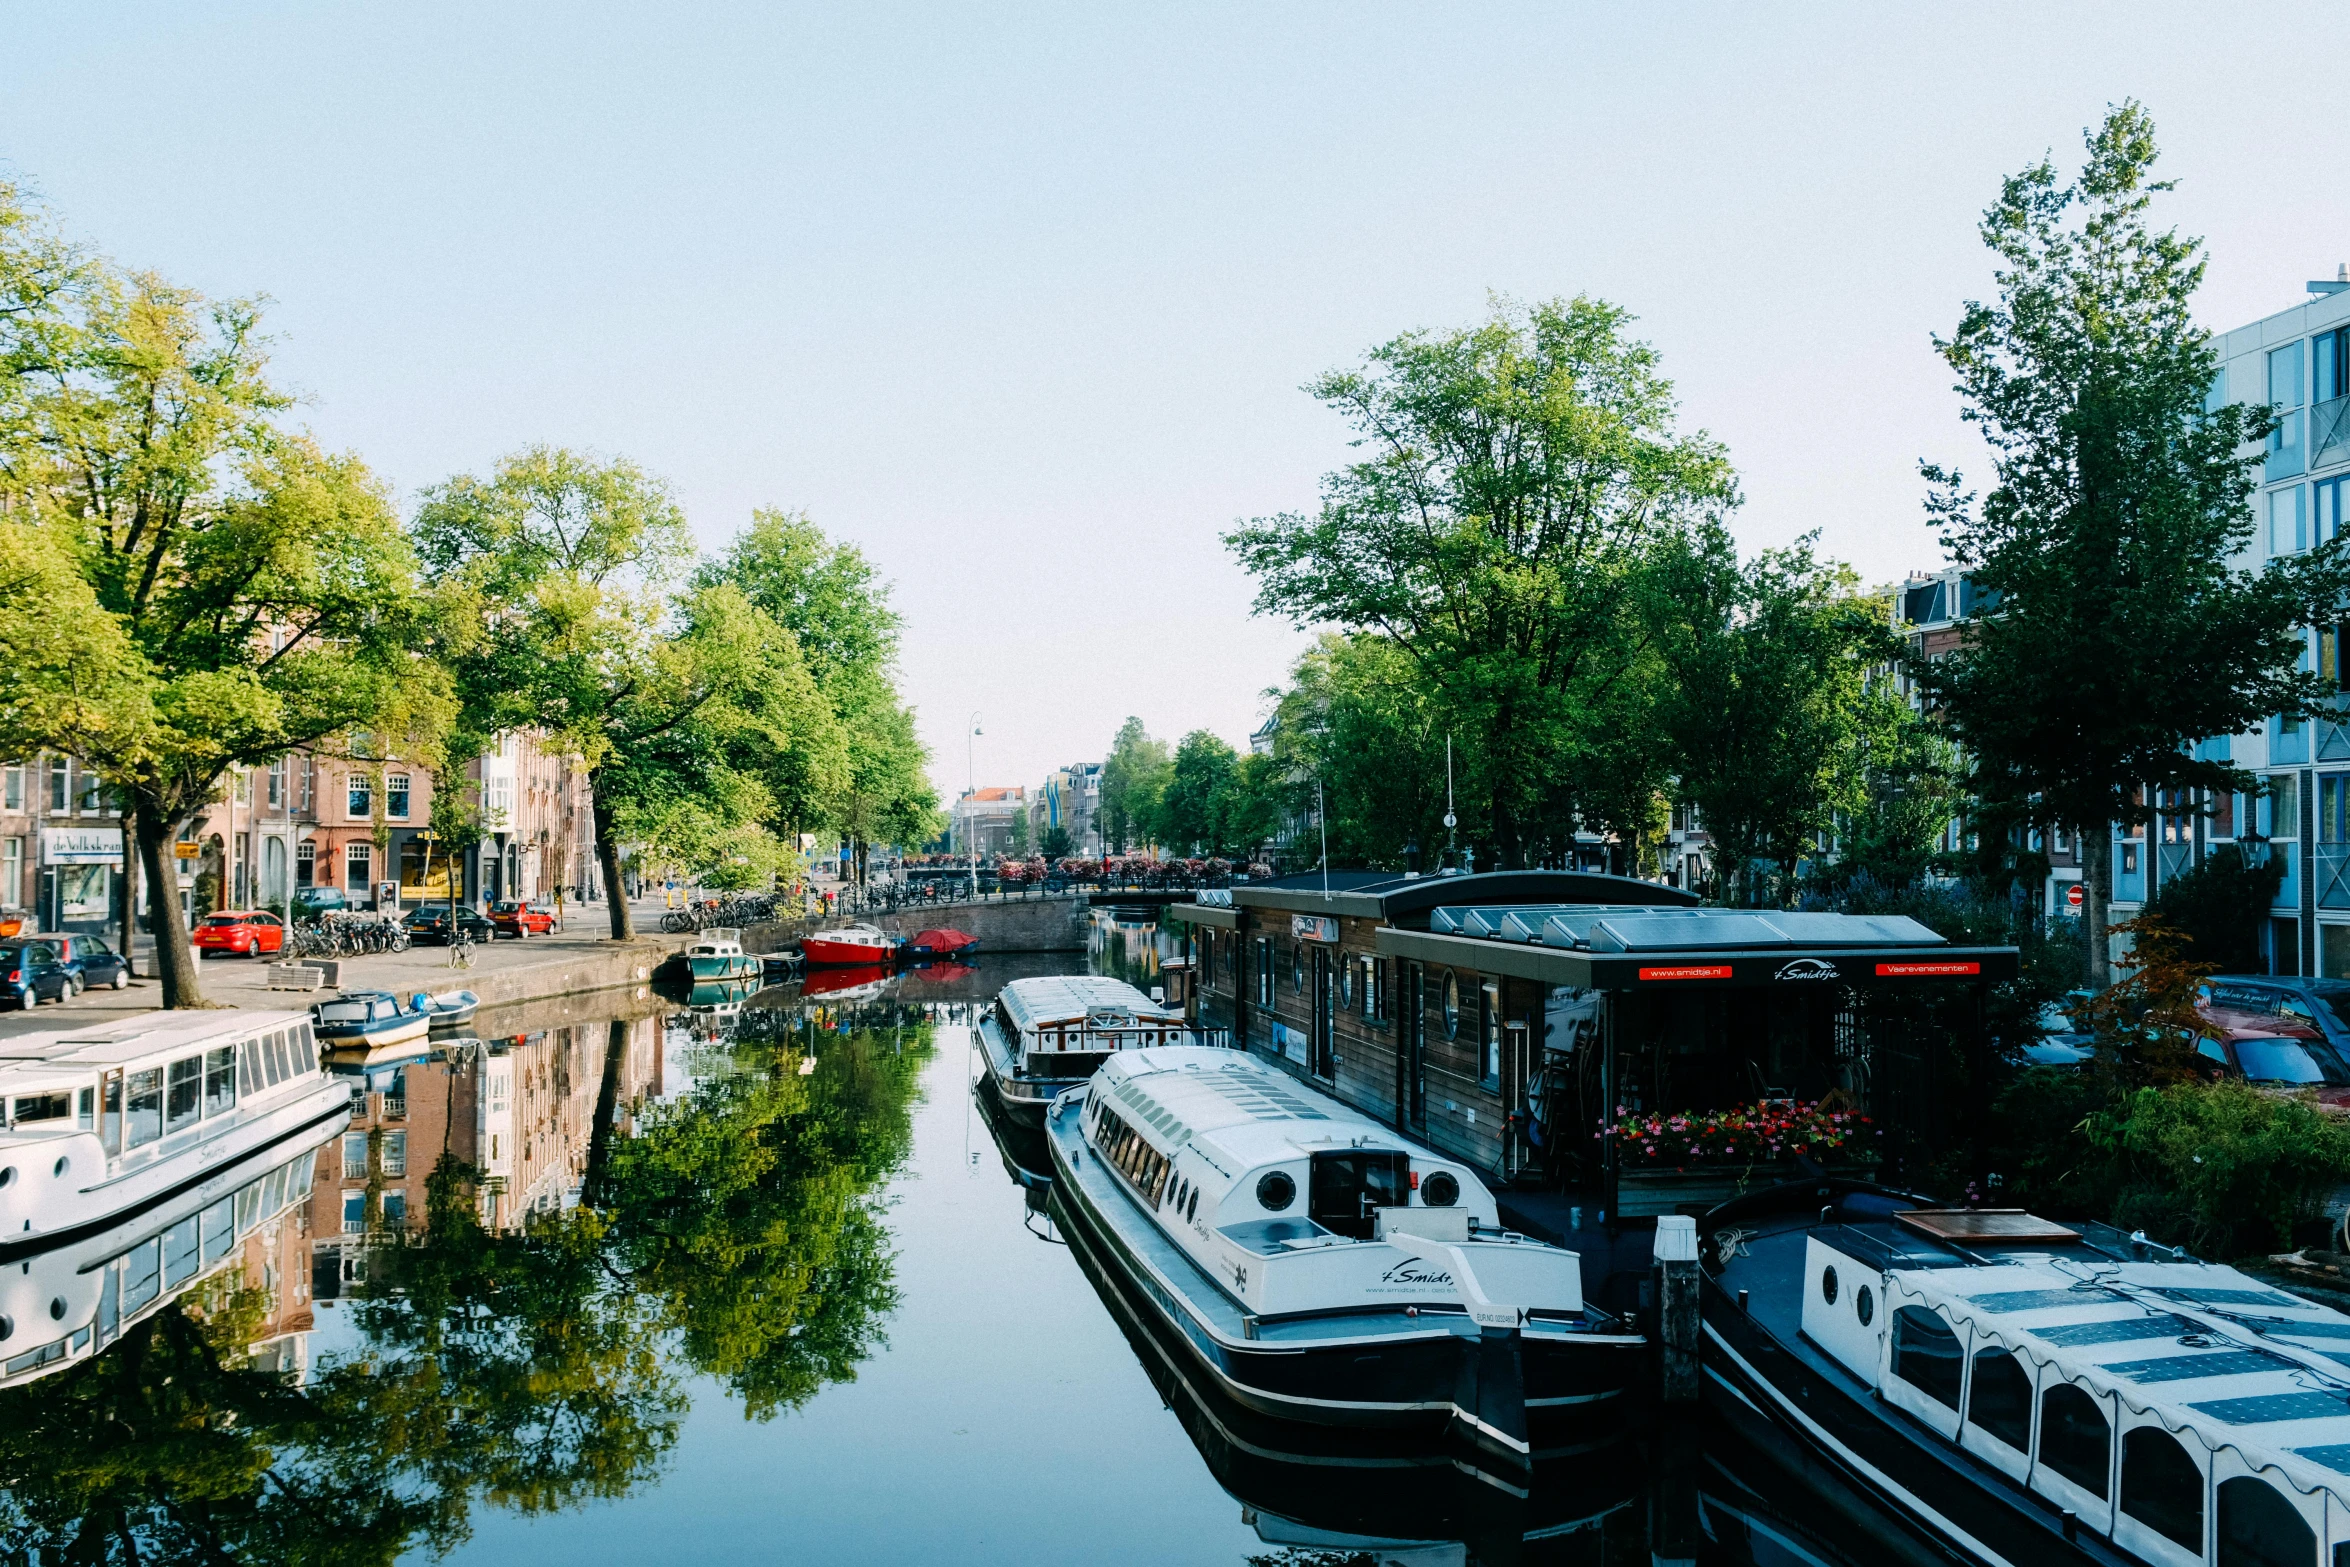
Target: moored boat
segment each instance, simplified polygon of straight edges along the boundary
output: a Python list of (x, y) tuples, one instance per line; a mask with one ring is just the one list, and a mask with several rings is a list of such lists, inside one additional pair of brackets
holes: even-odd
[(0, 1136), (0, 1260), (8, 1260), (121, 1222), (188, 1188), (244, 1165), (264, 1150), (349, 1112), (349, 1090), (322, 1072), (311, 1021), (295, 1011), (155, 1012), (89, 1027), (11, 1039), (0, 1076), (8, 1123)]
[(893, 961), (903, 945), (902, 939), (869, 924), (857, 923), (809, 934), (801, 942), (803, 961), (810, 966), (862, 966)]
[(1199, 1042), (1181, 1014), (1155, 1004), (1133, 987), (1113, 978), (1079, 975), (1018, 979), (1006, 985), (979, 1021), (976, 1032), (984, 1069), (983, 1089), (1012, 1123), (1032, 1129), (1041, 1127), (1045, 1106), (1060, 1094), (1087, 1081), (1111, 1052)]
[(2085, 1562), (2170, 1567), (2334, 1564), (2350, 1554), (2350, 1317), (2224, 1266), (2207, 1265), (2104, 1225), (2046, 1223), (2020, 1211), (1943, 1209), (1910, 1195), (1845, 1182), (1804, 1182), (1723, 1204), (1701, 1220), (1706, 1394), (1727, 1416), (1765, 1442), (1804, 1453), (1962, 1559), (1990, 1563)]
[(480, 1004), (478, 996), (468, 989), (436, 993), (417, 992), (411, 997), (410, 1008), (426, 1016), (429, 1028), (434, 1032), (451, 1031), (469, 1027), (474, 1020)]
[(759, 978), (764, 972), (763, 959), (744, 951), (740, 928), (712, 927), (701, 932), (681, 955), (697, 984)]
[(393, 993), (379, 990), (350, 990), (311, 1006), (317, 1039), (332, 1046), (375, 1048), (424, 1038), (431, 1030), (432, 1014), (419, 1010)]
[(1181, 1045), (1111, 1053), (1088, 1084), (1055, 1100), (1044, 1126), (1060, 1210), (1222, 1392), (1263, 1415), (1318, 1424), (1449, 1430), (1510, 1463), (1530, 1462), (1537, 1427), (1627, 1393), (1645, 1362), (1645, 1338), (1630, 1324), (1584, 1303), (1578, 1255), (1501, 1229), (1492, 1196), (1466, 1164), (1443, 1158), (1238, 1051)]
[(975, 954), (979, 945), (978, 938), (968, 933), (954, 928), (932, 928), (917, 932), (907, 943), (907, 952), (919, 956), (933, 958), (966, 956)]

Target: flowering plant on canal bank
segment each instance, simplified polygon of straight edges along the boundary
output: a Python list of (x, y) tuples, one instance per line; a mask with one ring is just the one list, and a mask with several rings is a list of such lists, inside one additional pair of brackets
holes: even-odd
[(1878, 1131), (1869, 1117), (1845, 1110), (1828, 1110), (1820, 1103), (1764, 1100), (1719, 1111), (1635, 1113), (1619, 1105), (1615, 1122), (1603, 1125), (1596, 1138), (1617, 1140), (1620, 1164), (1678, 1168), (1693, 1165), (1748, 1165), (1809, 1157), (1819, 1162), (1873, 1160)]

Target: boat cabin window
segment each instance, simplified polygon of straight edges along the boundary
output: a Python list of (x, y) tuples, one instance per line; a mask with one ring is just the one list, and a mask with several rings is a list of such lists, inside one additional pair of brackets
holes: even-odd
[(2017, 1356), (2004, 1349), (1991, 1347), (1975, 1354), (1971, 1389), (1968, 1396), (1967, 1419), (1974, 1427), (2021, 1453), (2029, 1452), (2032, 1396), (2031, 1376)]
[(2316, 1536), (2300, 1513), (2274, 1486), (2256, 1477), (2244, 1476), (2227, 1480), (2218, 1487), (2217, 1567), (2307, 1567), (2316, 1560)]
[(73, 1114), (73, 1096), (71, 1091), (61, 1090), (53, 1092), (16, 1097), (10, 1109), (10, 1123), (19, 1125), (67, 1118)]
[(1963, 1350), (1953, 1330), (1931, 1309), (1906, 1305), (1895, 1312), (1891, 1364), (1892, 1374), (1954, 1412), (1959, 1408), (1964, 1366)]
[(1407, 1205), (1409, 1187), (1409, 1155), (1389, 1150), (1347, 1150), (1315, 1153), (1311, 1161), (1308, 1216), (1334, 1233), (1369, 1240), (1375, 1227), (1375, 1208)]
[(202, 1096), (203, 1056), (195, 1055), (169, 1063), (166, 1101), (165, 1130), (167, 1134), (195, 1124), (202, 1112)]
[(2160, 1426), (2141, 1426), (2124, 1434), (2119, 1503), (2122, 1512), (2187, 1550), (2200, 1555), (2204, 1547), (2204, 1479), (2197, 1466), (2176, 1438)]
[(164, 1071), (160, 1068), (128, 1073), (125, 1081), (124, 1137), (123, 1144), (126, 1151), (160, 1140), (163, 1134)]
[(1196, 1219), (1196, 1215), (1200, 1193), (1196, 1187), (1190, 1191), (1186, 1206), (1185, 1217), (1187, 1221)]
[(237, 1093), (236, 1053), (234, 1047), (222, 1047), (208, 1052), (204, 1064), (204, 1115), (209, 1116), (221, 1114), (235, 1107)]
[(2040, 1462), (2060, 1476), (2099, 1499), (2106, 1498), (2111, 1439), (2110, 1427), (2100, 1402), (2077, 1385), (2060, 1381), (2045, 1390), (2041, 1400)]

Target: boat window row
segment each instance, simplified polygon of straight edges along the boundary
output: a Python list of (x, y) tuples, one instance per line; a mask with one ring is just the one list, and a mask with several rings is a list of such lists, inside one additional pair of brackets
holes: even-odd
[(78, 1090), (61, 1089), (14, 1096), (8, 1107), (8, 1124), (12, 1127), (46, 1127), (50, 1124), (72, 1121), (80, 1130), (89, 1130), (93, 1127), (94, 1089), (84, 1087)]
[(315, 1164), (314, 1152), (305, 1152), (102, 1265), (96, 1330), (100, 1347), (111, 1341), (145, 1309), (227, 1260), (236, 1242), (309, 1195)]
[(1097, 1099), (1094, 1143), (1101, 1156), (1120, 1172), (1147, 1202), (1158, 1207), (1172, 1166), (1168, 1158), (1150, 1145), (1133, 1127), (1104, 1103)]
[[(1969, 1356), (1952, 1326), (1929, 1307), (1903, 1306), (1894, 1313), (1889, 1374), (1954, 1414), (1963, 1413), (1963, 1427), (2000, 1444), (2099, 1501), (2117, 1500), (2119, 1513), (2201, 1560), (2206, 1553), (2206, 1488), (2202, 1468), (2177, 1435), (2157, 1424), (2138, 1425), (2121, 1435), (2117, 1499), (2111, 1497), (2116, 1451), (2107, 1400), (2074, 1382), (2053, 1379), (2037, 1391), (2029, 1361), (2002, 1345), (1992, 1344)], [(2318, 1538), (2299, 1510), (2275, 1486), (2255, 1476), (2235, 1476), (2217, 1486), (2215, 1561), (2222, 1567), (2317, 1567)]]
[[(1391, 1015), (1389, 962), (1385, 959), (1342, 951), (1337, 954), (1336, 997), (1338, 1011), (1358, 1013), (1367, 1024), (1385, 1027)], [(1293, 992), (1304, 995), (1308, 974), (1307, 953), (1312, 944), (1302, 940), (1283, 943), (1274, 937), (1256, 937), (1251, 968), (1255, 1004), (1271, 1009), (1278, 994), (1279, 952), (1286, 945)], [(1226, 983), (1234, 983), (1232, 956), (1241, 939), (1235, 934), (1202, 931), (1203, 974), (1220, 974)]]
[(99, 1133), (108, 1154), (133, 1151), (236, 1108), (240, 1093), (256, 1095), (316, 1068), (317, 1051), (310, 1025), (305, 1022), (249, 1037), (236, 1043), (194, 1053), (153, 1068), (106, 1072), (102, 1080)]

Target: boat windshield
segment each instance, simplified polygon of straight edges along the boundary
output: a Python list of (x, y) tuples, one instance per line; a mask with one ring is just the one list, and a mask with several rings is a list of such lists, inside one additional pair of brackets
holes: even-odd
[(2251, 1081), (2300, 1085), (2350, 1083), (2350, 1073), (2331, 1049), (2320, 1041), (2277, 1037), (2238, 1038), (2233, 1043), (2241, 1070)]
[(356, 1022), (365, 1021), (369, 1013), (365, 1003), (345, 1002), (324, 1003), (320, 1010), (321, 1021), (330, 1022)]

